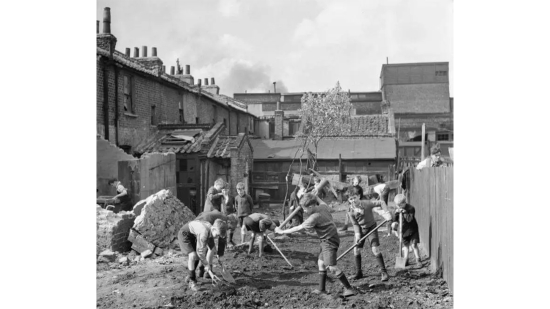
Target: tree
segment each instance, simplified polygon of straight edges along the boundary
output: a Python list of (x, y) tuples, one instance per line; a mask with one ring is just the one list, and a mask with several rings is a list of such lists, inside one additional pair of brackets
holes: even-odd
[(351, 114), (352, 106), (348, 92), (343, 92), (338, 81), (336, 86), (323, 93), (307, 93), (302, 97), (301, 104), (301, 108), (298, 112), (302, 120), (302, 129), (296, 136), (296, 138), (302, 140), (304, 146), (301, 153), (304, 153), (309, 148), (308, 145), (312, 144), (314, 148), (314, 155), (312, 157), (313, 162), (312, 166), (315, 166), (319, 142), (326, 137), (334, 137), (349, 134), (351, 130)]

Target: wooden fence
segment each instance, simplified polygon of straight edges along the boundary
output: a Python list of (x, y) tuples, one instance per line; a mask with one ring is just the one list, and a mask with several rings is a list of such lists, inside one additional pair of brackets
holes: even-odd
[(410, 180), (409, 203), (416, 208), (416, 219), (419, 226), (420, 242), (419, 246), (420, 250), (429, 256), (431, 262), (430, 265), (432, 271), (443, 271), (443, 277), (447, 282), (451, 291), (453, 291), (453, 167), (438, 167), (434, 168), (425, 168), (421, 170), (411, 170)]

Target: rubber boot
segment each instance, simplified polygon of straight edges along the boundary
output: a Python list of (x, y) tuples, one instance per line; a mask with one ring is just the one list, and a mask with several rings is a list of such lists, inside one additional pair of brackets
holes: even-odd
[(389, 277), (386, 270), (384, 261), (382, 253), (379, 253), (376, 257), (378, 263), (381, 269), (381, 281), (388, 281)]
[(362, 260), (361, 255), (356, 255), (355, 258), (356, 269), (356, 273), (355, 275), (350, 278), (355, 280), (363, 278), (362, 269), (361, 258)]
[(344, 290), (342, 294), (345, 297), (351, 296), (356, 294), (356, 293), (351, 287), (351, 286), (344, 273), (341, 273), (339, 277), (338, 278), (343, 286), (344, 286)]
[(326, 284), (327, 274), (326, 270), (324, 271), (319, 271), (319, 276), (320, 282), (319, 280), (319, 285), (318, 289), (313, 290), (312, 293), (320, 295), (321, 294), (327, 294), (326, 289)]

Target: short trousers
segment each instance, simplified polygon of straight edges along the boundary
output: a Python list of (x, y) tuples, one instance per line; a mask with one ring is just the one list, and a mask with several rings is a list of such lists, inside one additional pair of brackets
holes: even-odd
[[(364, 243), (368, 238), (371, 247), (379, 246), (380, 244), (378, 234), (378, 230), (376, 230), (370, 235), (365, 239), (362, 240), (357, 247), (361, 249), (364, 247)], [(362, 238), (377, 226), (373, 226), (373, 227), (365, 229), (366, 228), (361, 228), (361, 238)]]
[(335, 266), (337, 262), (337, 254), (338, 246), (330, 242), (322, 240), (320, 244), (321, 249), (320, 252), (318, 259), (323, 261), (326, 267), (327, 266)]
[(420, 242), (419, 235), (418, 231), (417, 231), (413, 233), (413, 234), (406, 237), (403, 237), (403, 245), (406, 246), (414, 245), (419, 243)]
[(196, 251), (196, 247), (197, 241), (196, 236), (189, 231), (189, 227), (186, 223), (180, 230), (178, 233), (178, 242), (181, 250), (184, 255), (188, 255), (191, 253)]
[(247, 231), (252, 231), (255, 233), (260, 233), (260, 231), (259, 222), (254, 221), (254, 220), (249, 217), (244, 217), (243, 221), (243, 225), (244, 225)]

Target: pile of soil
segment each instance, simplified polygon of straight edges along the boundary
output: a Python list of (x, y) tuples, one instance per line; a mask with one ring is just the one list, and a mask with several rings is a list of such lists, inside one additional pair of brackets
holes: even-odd
[[(259, 259), (256, 247), (251, 255), (246, 254), (247, 246), (228, 249), (223, 259), (226, 269), (231, 272), (237, 283), (230, 285), (214, 288), (209, 279), (198, 278), (200, 291), (193, 293), (184, 282), (187, 271), (187, 258), (177, 251), (155, 259), (147, 259), (125, 266), (116, 263), (98, 264), (97, 279), (97, 308), (305, 308), (453, 308), (453, 298), (447, 285), (441, 277), (428, 271), (427, 258), (423, 256), (424, 264), (420, 267), (414, 266), (397, 272), (393, 267), (398, 249), (398, 241), (396, 237), (386, 237), (385, 229), (379, 232), (382, 251), (390, 277), (389, 281), (384, 282), (380, 281), (380, 270), (369, 247), (363, 250), (363, 279), (349, 281), (361, 293), (345, 300), (339, 296), (342, 290), (340, 283), (334, 279), (327, 280), (328, 296), (320, 296), (310, 293), (318, 284), (317, 257), (319, 253), (319, 241), (317, 237), (306, 233), (292, 235), (277, 245), (293, 265), (292, 270), (276, 250)], [(349, 278), (355, 271), (353, 253), (351, 252), (337, 263)], [(340, 236), (341, 243), (338, 254), (342, 253), (355, 242), (351, 227), (346, 234)], [(345, 212), (336, 208), (336, 212), (332, 214), (338, 226), (342, 226)], [(215, 264), (214, 272), (219, 274), (220, 270)], [(240, 236), (236, 235), (234, 241), (240, 241)], [(273, 214), (273, 209), (262, 212)], [(411, 252), (410, 261), (414, 258)]]

